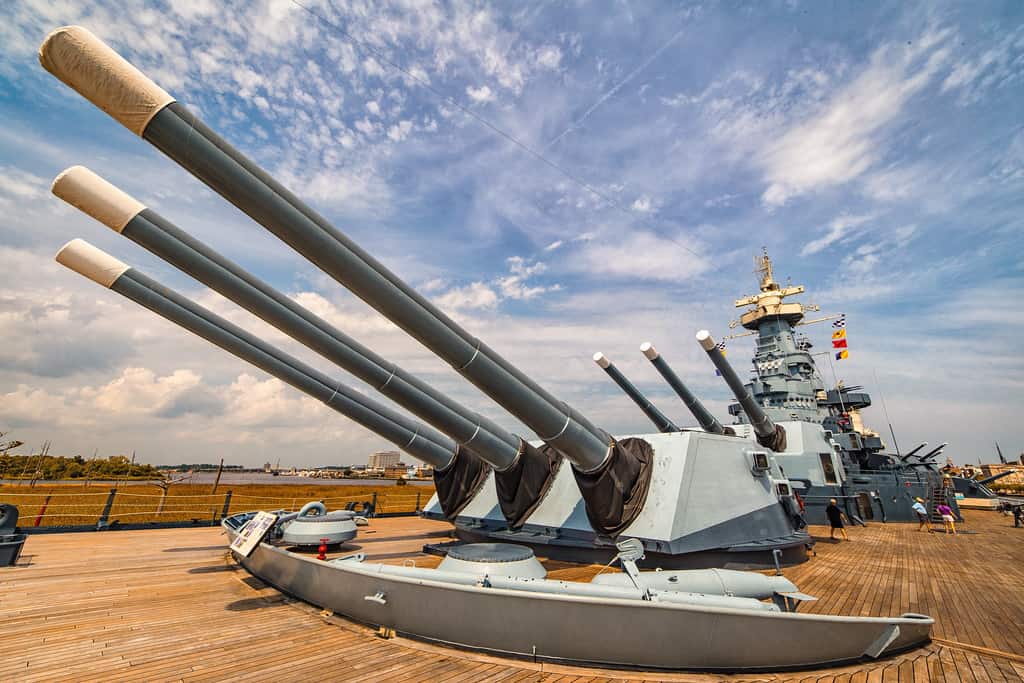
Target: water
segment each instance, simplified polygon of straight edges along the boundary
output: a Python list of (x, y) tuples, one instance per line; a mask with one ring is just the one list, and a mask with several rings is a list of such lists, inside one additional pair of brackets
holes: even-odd
[[(262, 472), (234, 472), (226, 471), (221, 474), (220, 486), (236, 484), (286, 485), (363, 486), (395, 486), (397, 480), (391, 479), (325, 479), (296, 476), (275, 476)], [(216, 471), (203, 471), (189, 475), (178, 473), (170, 475), (171, 482), (185, 484), (212, 484), (216, 476)], [(116, 484), (120, 485), (143, 484), (153, 485), (148, 481), (117, 481), (110, 479), (91, 479), (90, 484)], [(70, 480), (36, 480), (38, 485), (59, 484), (85, 484), (85, 479), (74, 479)], [(410, 486), (433, 486), (433, 480), (410, 480), (405, 483)], [(27, 486), (29, 480), (0, 480), (0, 484), (20, 485)]]

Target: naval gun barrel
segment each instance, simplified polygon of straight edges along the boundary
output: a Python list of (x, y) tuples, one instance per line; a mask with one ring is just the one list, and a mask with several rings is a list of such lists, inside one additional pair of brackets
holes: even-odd
[(452, 440), (436, 431), (368, 398), (261, 340), (83, 240), (76, 239), (65, 245), (56, 255), (57, 262), (110, 289), (300, 390), (391, 442), (412, 456), (438, 469), (444, 469), (454, 460), (458, 447)]
[(919, 457), (919, 461), (924, 462), (932, 459), (940, 453), (948, 444), (948, 442), (943, 442), (938, 446), (930, 451)]
[(972, 482), (978, 485), (985, 486), (997, 480), (1015, 473), (1015, 470), (1007, 470), (1009, 471), (1000, 472), (985, 478), (979, 480), (975, 480)]
[(647, 399), (602, 352), (594, 353), (593, 359), (619, 387), (641, 410), (647, 416), (660, 432), (664, 433), (681, 431), (678, 426)]
[(928, 442), (923, 442), (914, 448), (910, 451), (900, 456), (900, 461), (905, 461), (926, 446), (927, 446)]
[(514, 463), (521, 447), (521, 440), (379, 356), (332, 325), (179, 228), (165, 218), (86, 168), (77, 166), (65, 170), (54, 180), (52, 193), (163, 259), (351, 373), (403, 407), (453, 438), (468, 452), (478, 455), (500, 472)]
[(785, 450), (785, 431), (781, 426), (775, 425), (764, 410), (754, 399), (732, 367), (726, 359), (707, 330), (700, 330), (696, 335), (697, 341), (705, 351), (727, 384), (746, 415), (752, 426), (758, 441), (762, 446), (777, 451)]
[(687, 387), (650, 342), (646, 342), (640, 346), (640, 350), (677, 394), (697, 420), (702, 429), (708, 432), (718, 434), (724, 434), (725, 430), (721, 424), (704, 406), (701, 402)]
[(567, 457), (579, 472), (598, 472), (614, 452), (612, 437), (544, 389), (457, 324), (245, 156), (231, 146), (191, 112), (85, 28), (72, 26), (58, 29), (47, 36), (38, 52), (42, 66), (141, 138), (150, 143), (439, 356), (477, 387), (532, 429), (543, 440)]

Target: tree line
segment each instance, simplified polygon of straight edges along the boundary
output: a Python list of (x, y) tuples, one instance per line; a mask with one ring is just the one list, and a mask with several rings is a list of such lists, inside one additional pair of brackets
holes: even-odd
[(87, 460), (79, 456), (70, 457), (43, 455), (22, 455), (2, 454), (0, 458), (0, 479), (42, 479), (46, 480), (103, 478), (118, 479), (132, 478), (147, 479), (162, 479), (161, 473), (152, 465), (132, 463), (128, 457), (121, 455)]

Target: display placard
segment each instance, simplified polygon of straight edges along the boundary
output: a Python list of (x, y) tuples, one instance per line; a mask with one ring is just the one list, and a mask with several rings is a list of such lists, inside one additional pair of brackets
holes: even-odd
[(245, 557), (250, 555), (277, 521), (277, 515), (269, 512), (260, 511), (239, 530), (230, 547), (232, 551), (236, 552)]

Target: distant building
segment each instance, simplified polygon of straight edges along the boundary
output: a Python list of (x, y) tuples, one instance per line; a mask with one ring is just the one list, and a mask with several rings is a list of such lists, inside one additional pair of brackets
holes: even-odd
[(263, 472), (268, 473), (272, 471), (272, 467), (271, 463), (267, 462), (268, 463), (265, 463), (263, 467)]
[(997, 490), (1001, 485), (1012, 484), (1024, 484), (1024, 465), (1015, 463), (1007, 464), (989, 464), (980, 466), (984, 477), (992, 476), (1007, 471), (1014, 473), (996, 481), (989, 486)]
[(387, 478), (401, 478), (407, 476), (408, 472), (408, 466), (401, 463), (396, 463), (398, 464), (385, 468), (384, 475)]
[(384, 470), (399, 465), (400, 461), (400, 454), (396, 451), (381, 451), (370, 454), (368, 461), (367, 469)]

